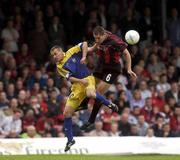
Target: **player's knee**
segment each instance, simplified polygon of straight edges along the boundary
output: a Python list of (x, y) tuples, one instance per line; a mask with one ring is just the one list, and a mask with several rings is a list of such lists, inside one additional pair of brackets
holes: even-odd
[(66, 110), (64, 110), (63, 114), (65, 119), (66, 118), (72, 117), (72, 113), (70, 111)]
[(96, 97), (96, 93), (93, 91), (89, 92), (86, 93), (86, 94), (88, 98), (95, 98)]

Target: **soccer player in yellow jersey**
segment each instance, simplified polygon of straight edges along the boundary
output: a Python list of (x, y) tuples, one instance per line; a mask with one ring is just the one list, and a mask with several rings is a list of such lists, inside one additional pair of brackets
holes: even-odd
[(65, 152), (69, 150), (71, 146), (76, 142), (73, 138), (72, 129), (72, 121), (71, 117), (75, 110), (79, 107), (80, 103), (84, 100), (85, 97), (95, 98), (97, 100), (110, 108), (114, 111), (118, 112), (118, 108), (117, 106), (106, 99), (98, 93), (96, 92), (95, 87), (95, 80), (93, 76), (90, 73), (88, 69), (85, 64), (86, 56), (89, 48), (88, 47), (87, 42), (83, 42), (71, 48), (66, 52), (63, 52), (62, 48), (59, 46), (55, 46), (51, 48), (50, 53), (56, 63), (57, 69), (58, 74), (65, 78), (66, 78), (72, 82), (71, 91), (71, 93), (68, 98), (65, 106), (64, 115), (65, 119), (64, 120), (64, 126), (65, 134), (68, 140), (68, 141), (65, 148)]

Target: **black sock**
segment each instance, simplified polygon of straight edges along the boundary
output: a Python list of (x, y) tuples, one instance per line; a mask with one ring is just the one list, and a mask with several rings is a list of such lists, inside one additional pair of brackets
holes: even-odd
[(102, 104), (102, 103), (95, 101), (95, 103), (93, 107), (93, 109), (89, 118), (88, 122), (93, 123), (94, 123), (97, 115), (99, 111)]

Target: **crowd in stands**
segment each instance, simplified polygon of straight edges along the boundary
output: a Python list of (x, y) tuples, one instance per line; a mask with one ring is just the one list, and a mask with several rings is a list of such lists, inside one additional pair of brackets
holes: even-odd
[[(67, 49), (73, 45), (86, 40), (92, 45), (93, 36), (92, 31), (96, 25), (100, 25), (122, 38), (128, 29), (135, 29), (140, 33), (141, 41), (136, 45), (128, 47), (132, 57), (133, 69), (138, 76), (137, 80), (131, 79), (125, 71), (124, 63), (122, 58), (122, 74), (118, 77), (117, 81), (106, 93), (107, 98), (118, 105), (119, 109), (119, 113), (114, 113), (104, 105), (97, 117), (94, 127), (85, 132), (80, 131), (81, 125), (87, 121), (91, 112), (94, 101), (92, 100), (87, 104), (89, 109), (76, 112), (73, 116), (73, 128), (74, 136), (136, 136), (159, 137), (180, 137), (180, 20), (177, 7), (168, 8), (170, 13), (167, 17), (166, 31), (167, 35), (167, 39), (163, 40), (162, 37), (160, 12), (153, 6), (156, 1), (136, 0), (121, 1), (117, 0), (93, 0), (91, 1), (77, 0), (2, 0), (0, 2), (0, 138), (25, 138), (48, 137), (64, 137), (63, 124), (63, 112), (66, 100), (69, 94), (70, 84), (67, 80), (62, 79), (56, 75), (56, 68), (49, 55), (49, 49), (55, 44)], [(92, 72), (97, 58), (94, 53), (88, 56), (88, 67)]]

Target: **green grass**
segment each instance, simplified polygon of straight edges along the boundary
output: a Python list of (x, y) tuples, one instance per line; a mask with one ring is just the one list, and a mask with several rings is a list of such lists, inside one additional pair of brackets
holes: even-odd
[(128, 155), (130, 156), (122, 155), (124, 156), (120, 155), (113, 156), (109, 155), (30, 155), (28, 156), (0, 156), (0, 160), (180, 160), (180, 155), (172, 155), (174, 156), (168, 155)]

